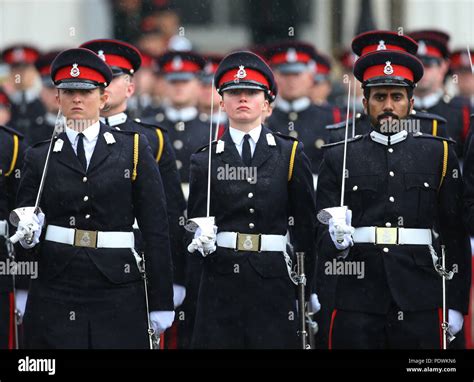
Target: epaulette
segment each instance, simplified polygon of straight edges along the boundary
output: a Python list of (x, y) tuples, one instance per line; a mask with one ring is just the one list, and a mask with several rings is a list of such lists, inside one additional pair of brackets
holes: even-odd
[[(343, 141), (333, 142), (335, 143), (329, 143), (322, 146), (322, 148), (328, 148), (336, 146), (342, 144), (344, 144), (345, 140), (341, 140)], [(362, 135), (357, 135), (353, 137), (348, 139), (347, 142), (349, 143), (354, 142), (362, 138), (364, 136)]]
[[(32, 145), (31, 146), (32, 148), (42, 146), (40, 145), (49, 144), (51, 140), (51, 139), (46, 139), (48, 140), (39, 141), (35, 143)], [(56, 135), (53, 139), (57, 139), (57, 137)]]
[[(333, 124), (324, 126), (326, 127), (324, 128), (328, 130), (333, 130), (338, 129), (345, 128), (346, 124), (346, 120)], [(360, 120), (362, 115), (361, 113), (357, 113), (355, 117), (356, 121)], [(352, 116), (349, 120), (349, 126), (352, 126), (352, 120), (353, 122)]]
[(443, 123), (447, 123), (447, 120), (443, 117), (437, 114), (425, 112), (423, 111), (417, 111), (413, 110), (413, 112), (407, 117), (410, 118), (423, 119), (432, 120), (436, 120)]
[(12, 134), (17, 135), (20, 139), (24, 138), (24, 135), (18, 131), (8, 126), (2, 125), (0, 125), (0, 128), (2, 128), (8, 132)]
[(154, 129), (158, 128), (163, 131), (166, 132), (167, 132), (167, 129), (159, 125), (150, 123), (148, 122), (144, 122), (140, 119), (138, 118), (133, 119), (134, 122), (139, 124), (147, 128), (151, 128)]
[(413, 134), (414, 139), (415, 138), (426, 138), (433, 139), (441, 141), (447, 141), (448, 143), (457, 144), (455, 143), (457, 142), (450, 138), (447, 138), (438, 136), (434, 136), (430, 134), (424, 134), (420, 132)]
[(133, 135), (138, 133), (135, 131), (126, 130), (115, 128), (111, 128), (111, 130), (115, 133), (120, 133), (122, 134)]
[(272, 132), (273, 135), (277, 135), (277, 136), (282, 138), (285, 139), (291, 140), (294, 141), (298, 141), (298, 139), (294, 137), (280, 133), (281, 132)]
[[(194, 152), (196, 153), (206, 151), (207, 151), (208, 147), (209, 149), (209, 144), (207, 144), (199, 148)], [(218, 140), (215, 140), (210, 143), (214, 144), (212, 145), (217, 144)]]

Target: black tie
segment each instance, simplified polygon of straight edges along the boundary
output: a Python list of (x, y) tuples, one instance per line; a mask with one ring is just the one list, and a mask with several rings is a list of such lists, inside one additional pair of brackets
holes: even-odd
[(249, 142), (250, 136), (249, 134), (245, 134), (244, 139), (242, 150), (242, 156), (243, 162), (248, 168), (251, 164), (252, 158), (250, 144)]
[(81, 132), (78, 136), (79, 138), (77, 146), (77, 156), (80, 162), (84, 169), (85, 170), (87, 170), (87, 163), (85, 154), (84, 145), (83, 138), (84, 140), (84, 134), (82, 133)]

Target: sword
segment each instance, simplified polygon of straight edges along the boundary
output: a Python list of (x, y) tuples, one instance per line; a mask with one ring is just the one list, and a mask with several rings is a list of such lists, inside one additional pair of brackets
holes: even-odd
[(318, 212), (317, 217), (319, 221), (323, 224), (328, 225), (331, 218), (339, 220), (344, 220), (344, 223), (346, 218), (347, 206), (344, 206), (345, 179), (347, 156), (348, 133), (350, 100), (351, 92), (351, 84), (350, 80), (348, 84), (347, 105), (346, 113), (345, 130), (344, 148), (343, 155), (343, 163), (342, 174), (341, 189), (340, 206), (338, 207), (327, 208), (322, 210)]
[(307, 319), (305, 295), (306, 279), (304, 267), (304, 260), (305, 252), (296, 252), (297, 260), (297, 264), (298, 274), (297, 278), (298, 282), (298, 301), (299, 323), (299, 329), (298, 333), (300, 338), (301, 348), (305, 350), (312, 348), (308, 342), (309, 333), (306, 329)]
[[(214, 233), (213, 227), (215, 223), (215, 217), (210, 215), (210, 205), (211, 183), (211, 170), (212, 162), (211, 164), (212, 152), (212, 140), (213, 136), (212, 132), (213, 124), (214, 94), (214, 91), (211, 92), (211, 110), (209, 128), (209, 142), (208, 165), (207, 192), (206, 207), (206, 217), (190, 218), (184, 228), (189, 232), (194, 233), (199, 227), (203, 235), (207, 235), (212, 236)], [(214, 79), (213, 77), (211, 86), (212, 86), (214, 90)], [(219, 109), (218, 120), (220, 119), (220, 107)], [(216, 124), (216, 131), (218, 127)]]
[[(43, 191), (44, 186), (49, 165), (50, 156), (54, 137), (58, 134), (63, 131), (63, 118), (61, 110), (58, 110), (55, 124), (49, 145), (45, 162), (39, 187), (34, 207), (24, 207), (18, 208), (12, 211), (9, 217), (10, 222), (17, 228), (19, 222), (21, 218), (27, 215), (36, 214), (36, 215), (42, 212), (39, 205)], [(33, 238), (30, 236), (25, 238), (25, 234), (24, 232), (16, 230), (18, 231), (8, 239), (13, 245), (20, 240), (24, 238), (29, 245)]]
[(153, 350), (154, 349), (160, 349), (160, 336), (157, 335), (151, 324), (150, 317), (149, 305), (148, 290), (148, 281), (146, 273), (145, 256), (144, 252), (142, 252), (140, 257), (141, 259), (141, 266), (139, 263), (139, 268), (142, 279), (144, 284), (145, 300), (146, 307), (147, 327), (147, 332), (149, 339), (149, 348)]
[(455, 337), (449, 330), (449, 324), (448, 320), (446, 316), (447, 307), (446, 300), (446, 280), (451, 280), (454, 274), (453, 271), (447, 271), (445, 263), (445, 246), (441, 244), (441, 264), (436, 264), (435, 268), (438, 273), (442, 278), (442, 317), (443, 321), (441, 326), (443, 333), (443, 350), (446, 350), (449, 343), (453, 341)]

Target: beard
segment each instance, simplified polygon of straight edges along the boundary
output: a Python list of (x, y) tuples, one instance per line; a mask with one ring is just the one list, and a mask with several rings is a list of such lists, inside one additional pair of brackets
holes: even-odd
[(371, 121), (372, 125), (376, 131), (386, 135), (390, 135), (399, 132), (400, 124), (400, 117), (394, 113), (388, 112), (384, 112), (375, 118), (371, 116)]

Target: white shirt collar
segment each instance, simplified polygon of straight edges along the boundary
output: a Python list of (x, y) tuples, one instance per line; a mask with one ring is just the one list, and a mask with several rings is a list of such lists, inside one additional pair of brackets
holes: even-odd
[(259, 125), (248, 132), (244, 132), (242, 131), (229, 126), (229, 132), (233, 141), (235, 145), (239, 146), (243, 144), (244, 136), (248, 133), (255, 144), (257, 143), (263, 126)]
[(390, 145), (394, 145), (406, 139), (409, 133), (405, 130), (403, 130), (398, 133), (388, 136), (380, 133), (376, 131), (371, 131), (370, 136), (373, 141), (386, 146)]
[(444, 93), (442, 89), (439, 89), (439, 90), (435, 92), (424, 97), (420, 97), (414, 96), (414, 105), (416, 109), (428, 109), (436, 105), (440, 100), (443, 96)]
[(51, 126), (55, 126), (56, 124), (57, 116), (57, 112), (56, 114), (49, 112), (47, 112), (44, 117), (46, 123)]
[(39, 91), (34, 87), (33, 87), (23, 91), (17, 91), (9, 95), (9, 96), (11, 100), (14, 104), (19, 105), (23, 102), (23, 100), (28, 104), (36, 100), (39, 96)]
[(296, 112), (300, 112), (308, 108), (311, 104), (311, 100), (307, 97), (302, 97), (292, 101), (288, 101), (283, 99), (279, 97), (278, 96), (275, 102), (275, 106), (282, 111), (288, 113), (293, 111)]
[(194, 119), (198, 116), (198, 111), (196, 107), (192, 106), (180, 109), (177, 109), (170, 106), (169, 106), (165, 108), (165, 114), (168, 120), (175, 122), (179, 121), (188, 122)]
[(112, 127), (120, 125), (124, 123), (127, 119), (127, 114), (123, 112), (107, 117), (100, 117), (100, 121)]
[[(91, 142), (97, 138), (99, 134), (100, 130), (100, 122), (98, 121), (90, 126), (81, 132), (84, 134), (85, 139), (86, 139), (90, 142)], [(70, 128), (66, 126), (65, 130), (66, 134), (72, 145), (74, 145), (77, 137), (78, 136), (80, 132), (77, 131)]]

